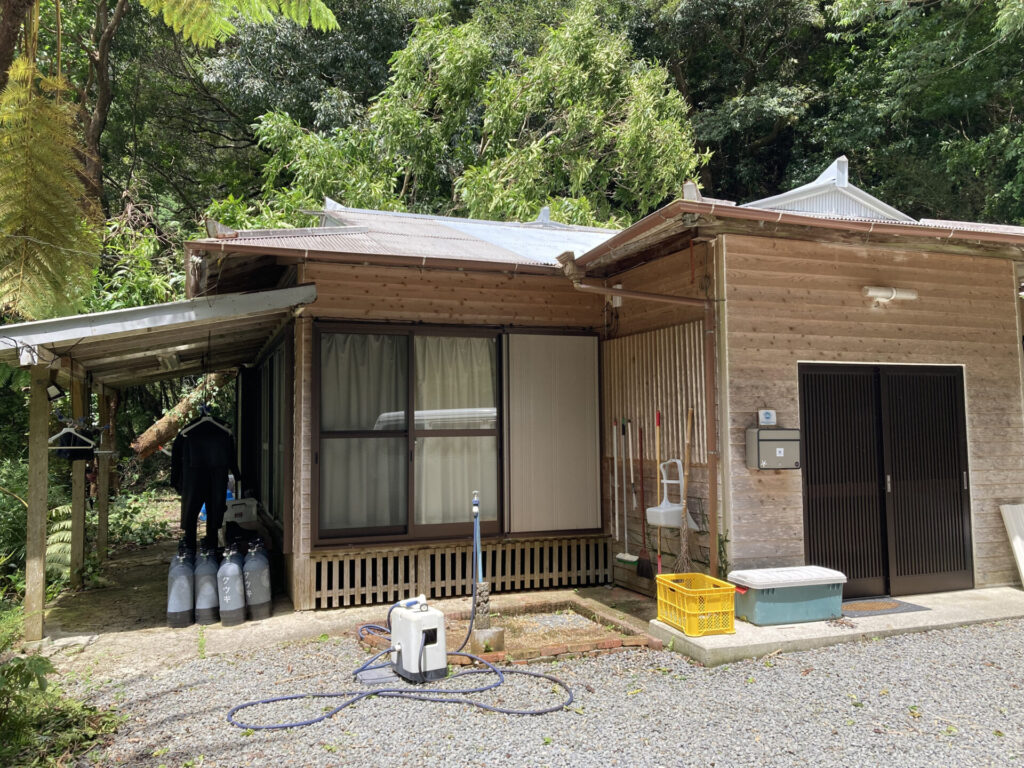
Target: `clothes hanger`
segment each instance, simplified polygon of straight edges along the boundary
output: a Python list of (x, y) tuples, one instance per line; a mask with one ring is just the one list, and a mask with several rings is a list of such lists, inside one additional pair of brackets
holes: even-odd
[(202, 416), (185, 427), (179, 432), (183, 436), (187, 435), (192, 429), (203, 423), (211, 423), (225, 431), (230, 435), (233, 435), (231, 429), (225, 424), (211, 414), (210, 415), (208, 406), (204, 405), (199, 407)]
[(85, 445), (69, 446), (49, 446), (49, 450), (68, 449), (68, 450), (83, 449), (96, 446), (95, 442), (79, 432), (77, 429), (71, 426), (65, 426), (62, 430), (48, 439), (49, 444), (66, 434), (73, 435), (86, 443)]

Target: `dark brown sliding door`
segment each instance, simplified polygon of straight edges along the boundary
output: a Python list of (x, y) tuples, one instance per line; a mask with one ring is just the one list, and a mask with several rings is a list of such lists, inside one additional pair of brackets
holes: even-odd
[(883, 413), (885, 417), (884, 440), (887, 477), (887, 509), (891, 595), (973, 588), (973, 579), (962, 374), (959, 369), (933, 368), (881, 368), (880, 375)]
[(800, 388), (806, 562), (837, 569), (848, 575), (846, 597), (938, 591), (973, 587), (962, 372), (960, 368), (835, 365), (801, 365)]
[(846, 366), (800, 367), (801, 439), (805, 517), (805, 545), (808, 563), (840, 570), (849, 579), (844, 592), (848, 596), (880, 595), (886, 592), (887, 563), (884, 520), (881, 495), (883, 470), (880, 453), (881, 425), (876, 371), (870, 367)]

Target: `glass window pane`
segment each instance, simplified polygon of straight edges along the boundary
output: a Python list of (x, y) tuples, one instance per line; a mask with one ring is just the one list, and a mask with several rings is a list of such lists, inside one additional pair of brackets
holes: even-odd
[(416, 524), (472, 523), (472, 494), (474, 490), (480, 491), (481, 520), (496, 521), (499, 504), (497, 476), (498, 454), (498, 442), (495, 436), (452, 437), (425, 437), (416, 439), (415, 470)]
[(497, 343), (494, 337), (457, 337), (416, 335), (414, 342), (416, 373), (416, 429), (496, 429), (497, 382)]
[(408, 338), (404, 336), (373, 334), (326, 334), (321, 335), (321, 429), (329, 431), (340, 430), (402, 430), (406, 429), (407, 385), (408, 380), (407, 361)]
[(389, 438), (334, 438), (321, 440), (319, 520), (321, 530), (398, 526), (405, 526), (407, 514), (407, 443), (405, 437)]

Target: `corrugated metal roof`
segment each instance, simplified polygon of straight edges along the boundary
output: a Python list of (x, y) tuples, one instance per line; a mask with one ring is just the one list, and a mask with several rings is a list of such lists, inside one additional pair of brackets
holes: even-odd
[(197, 249), (216, 244), (216, 249), (230, 251), (233, 245), (273, 250), (284, 249), (294, 252), (336, 253), (484, 262), (557, 267), (557, 256), (568, 250), (583, 252), (592, 248), (616, 234), (617, 230), (572, 226), (546, 221), (520, 223), (491, 221), (346, 208), (328, 200), (325, 209), (325, 219), (347, 225), (291, 230), (239, 231), (229, 238), (207, 238), (190, 244)]
[(252, 362), (295, 307), (313, 302), (316, 296), (315, 285), (304, 285), (267, 291), (219, 295), (162, 304), (0, 326), (0, 361), (16, 366), (44, 363), (60, 358), (72, 360), (94, 376), (96, 382), (115, 387), (229, 368)]
[(1024, 236), (1024, 226), (1005, 225), (977, 222), (969, 222), (952, 220), (930, 219), (921, 219), (918, 223), (923, 226), (954, 230), (963, 230), (998, 233)]

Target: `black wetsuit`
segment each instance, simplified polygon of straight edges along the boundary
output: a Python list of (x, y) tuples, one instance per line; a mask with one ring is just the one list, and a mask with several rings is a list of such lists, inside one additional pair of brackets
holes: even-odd
[(217, 548), (217, 534), (222, 523), (226, 505), (227, 476), (230, 469), (238, 476), (234, 439), (227, 429), (209, 420), (184, 429), (176, 438), (173, 445), (171, 482), (181, 495), (181, 526), (185, 532), (185, 542), (192, 550), (196, 550), (198, 517), (205, 503), (207, 514), (205, 544), (210, 552)]

